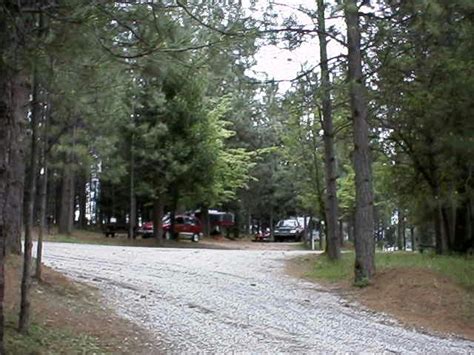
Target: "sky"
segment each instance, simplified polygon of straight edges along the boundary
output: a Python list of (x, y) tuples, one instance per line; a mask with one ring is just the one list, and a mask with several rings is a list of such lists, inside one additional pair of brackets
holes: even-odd
[[(303, 68), (307, 69), (316, 65), (319, 63), (319, 47), (317, 38), (310, 39), (308, 35), (308, 40), (299, 47), (292, 51), (272, 45), (265, 45), (258, 51), (255, 57), (257, 64), (248, 71), (246, 75), (262, 80), (271, 79), (288, 81), (279, 83), (279, 92), (285, 92), (290, 88), (291, 84), (289, 80), (294, 79)], [(294, 16), (298, 24), (302, 24), (306, 26), (315, 28), (311, 18), (300, 11), (296, 10), (299, 6), (312, 10), (316, 10), (316, 0), (287, 0), (286, 4), (281, 0), (282, 5), (274, 6), (279, 14), (280, 19), (291, 16)], [(328, 55), (330, 58), (339, 54), (344, 50), (335, 41), (330, 40), (328, 44)], [(333, 24), (340, 28), (342, 20), (335, 20), (331, 23), (329, 20), (325, 26)], [(262, 4), (268, 1), (260, 0)], [(259, 12), (252, 15), (259, 16)]]

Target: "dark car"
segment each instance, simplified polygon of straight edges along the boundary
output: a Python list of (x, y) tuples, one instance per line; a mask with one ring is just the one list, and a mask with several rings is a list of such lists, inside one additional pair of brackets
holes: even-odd
[(304, 232), (304, 228), (300, 224), (297, 219), (285, 219), (279, 221), (276, 226), (274, 232), (274, 241), (279, 242), (288, 240), (295, 241), (301, 241)]

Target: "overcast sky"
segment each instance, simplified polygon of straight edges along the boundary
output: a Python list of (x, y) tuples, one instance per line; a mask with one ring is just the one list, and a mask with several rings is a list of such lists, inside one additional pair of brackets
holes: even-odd
[[(303, 67), (307, 69), (319, 63), (319, 47), (317, 38), (312, 39), (308, 36), (307, 41), (293, 51), (279, 48), (277, 46), (267, 45), (261, 48), (257, 53), (255, 57), (257, 64), (247, 74), (253, 77), (264, 80), (268, 75), (268, 79), (283, 80), (290, 80), (296, 77), (298, 73)], [(281, 0), (282, 4), (290, 4), (288, 5), (275, 6), (282, 20), (285, 17), (294, 16), (298, 24), (301, 24), (310, 27), (314, 27), (313, 23), (310, 17), (300, 11), (292, 9), (301, 6), (314, 10), (316, 9), (316, 0)], [(331, 57), (339, 54), (343, 49), (331, 39), (328, 45), (328, 56)], [(279, 84), (281, 93), (285, 91), (291, 86), (291, 82), (283, 82)], [(327, 22), (327, 28), (330, 24), (334, 24), (340, 28), (341, 21)], [(267, 1), (261, 0), (262, 3)], [(258, 16), (258, 12), (254, 15)]]

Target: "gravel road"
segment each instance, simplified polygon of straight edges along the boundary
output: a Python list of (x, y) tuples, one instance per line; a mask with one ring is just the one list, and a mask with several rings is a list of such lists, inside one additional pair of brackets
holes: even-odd
[(77, 244), (45, 243), (44, 261), (47, 265), (78, 280), (96, 285), (103, 291), (111, 305), (122, 315), (150, 330), (156, 337), (157, 346), (165, 352), (206, 352), (219, 353), (230, 352), (273, 353), (358, 352), (381, 353), (474, 353), (474, 342), (431, 336), (401, 327), (387, 317), (363, 311), (317, 285), (284, 274), (284, 259), (308, 253), (304, 251), (224, 250), (198, 249), (168, 249), (104, 246)]

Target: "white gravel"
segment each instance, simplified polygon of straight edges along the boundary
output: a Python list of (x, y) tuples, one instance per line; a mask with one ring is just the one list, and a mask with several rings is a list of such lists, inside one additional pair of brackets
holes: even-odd
[(307, 253), (303, 251), (271, 251), (188, 249), (166, 249), (50, 243), (45, 243), (44, 263), (78, 280), (96, 285), (102, 290), (110, 303), (119, 313), (155, 333), (158, 347), (165, 352), (256, 353), (319, 353), (323, 352), (410, 353), (474, 353), (474, 342), (451, 338), (442, 338), (403, 328), (387, 317), (363, 311), (317, 285), (284, 275), (284, 259)]

